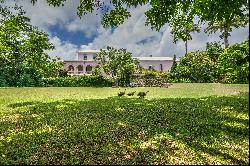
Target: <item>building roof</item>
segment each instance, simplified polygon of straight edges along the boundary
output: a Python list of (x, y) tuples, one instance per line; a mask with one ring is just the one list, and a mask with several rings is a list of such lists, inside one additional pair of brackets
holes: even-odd
[(101, 51), (99, 50), (80, 50), (82, 51), (78, 51), (78, 53), (96, 53)]
[[(173, 57), (134, 57), (132, 58), (137, 59), (141, 61), (172, 61), (173, 59)], [(69, 62), (82, 62), (83, 60), (68, 60), (64, 60), (65, 63), (66, 61)], [(95, 61), (93, 60), (85, 60), (83, 61)], [(177, 59), (176, 57), (176, 61), (179, 61), (178, 57)]]
[(94, 62), (94, 60), (65, 60), (62, 62)]
[[(166, 61), (164, 60), (172, 61), (173, 59), (173, 57), (132, 57), (135, 58), (141, 61)], [(180, 60), (176, 58), (176, 61), (178, 61)]]

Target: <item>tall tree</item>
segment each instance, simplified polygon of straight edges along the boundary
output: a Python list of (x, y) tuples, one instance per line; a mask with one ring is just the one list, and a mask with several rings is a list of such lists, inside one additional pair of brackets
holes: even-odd
[(173, 64), (172, 64), (170, 72), (172, 72), (170, 73), (174, 72), (177, 66), (176, 57), (175, 53), (173, 59)]
[(229, 45), (228, 37), (230, 36), (230, 32), (232, 32), (233, 28), (245, 27), (248, 24), (249, 20), (249, 16), (246, 14), (241, 16), (232, 14), (230, 17), (225, 17), (219, 20), (214, 21), (210, 21), (208, 22), (208, 26), (205, 30), (206, 33), (216, 33), (214, 32), (220, 31), (221, 33), (220, 38), (224, 40), (224, 46), (226, 49)]
[(184, 41), (185, 43), (185, 54), (187, 54), (188, 48), (188, 40), (192, 40), (191, 32), (200, 32), (200, 28), (198, 24), (193, 22), (193, 18), (194, 19), (192, 14), (189, 13), (191, 12), (186, 11), (180, 15), (178, 15), (171, 21), (170, 26), (172, 27), (171, 34), (173, 34), (174, 42), (175, 43), (180, 39)]
[(44, 51), (53, 49), (55, 47), (49, 41), (48, 35), (30, 24), (29, 18), (25, 16), (25, 11), (19, 6), (15, 5), (14, 7), (6, 7), (0, 6), (0, 49), (1, 47), (0, 56), (0, 65), (1, 75), (2, 79), (5, 79), (9, 86), (39, 86), (41, 82), (42, 77), (53, 75), (58, 69), (62, 67), (62, 64), (56, 61), (49, 58), (49, 57)]
[(226, 49), (225, 49), (223, 53), (219, 55), (217, 66), (217, 70), (220, 77), (220, 81), (224, 82), (225, 83), (249, 83), (249, 39), (248, 39), (240, 44), (238, 43), (230, 46)]
[(224, 41), (225, 49), (229, 46), (228, 38), (230, 35), (231, 30), (232, 32), (232, 28), (238, 28), (243, 27), (248, 23), (249, 17), (249, 1), (247, 0), (215, 0), (209, 1), (211, 0), (206, 0), (202, 1), (197, 1), (195, 4), (197, 5), (194, 7), (201, 10), (196, 10), (197, 14), (201, 20), (201, 21), (205, 21), (208, 22), (208, 25), (204, 32), (211, 33), (213, 33), (219, 30), (222, 34), (220, 36)]
[(188, 81), (195, 82), (203, 83), (208, 82), (212, 82), (214, 78), (215, 66), (215, 65), (211, 59), (208, 55), (206, 51), (197, 51), (195, 52), (190, 52), (187, 54), (181, 57), (180, 62), (176, 68), (175, 71), (171, 73), (172, 77), (173, 77), (179, 81), (180, 81), (183, 79), (190, 80)]
[(216, 62), (219, 56), (223, 51), (223, 49), (220, 42), (214, 41), (216, 42), (207, 42), (206, 45), (206, 50), (210, 58), (215, 62)]
[(97, 54), (96, 60), (100, 65), (100, 66), (106, 74), (111, 75), (112, 78), (116, 84), (117, 85), (119, 84), (123, 86), (126, 85), (127, 87), (130, 83), (130, 79), (133, 73), (135, 72), (137, 65), (136, 61), (132, 58), (132, 53), (128, 52), (124, 49), (115, 49), (111, 47), (107, 47), (107, 50), (101, 50), (101, 52)]

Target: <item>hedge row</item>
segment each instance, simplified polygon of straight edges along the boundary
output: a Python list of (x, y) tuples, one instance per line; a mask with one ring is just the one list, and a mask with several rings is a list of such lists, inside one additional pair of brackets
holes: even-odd
[(62, 87), (108, 87), (112, 86), (112, 81), (101, 76), (82, 76), (80, 77), (63, 77), (47, 78), (43, 79), (44, 83), (45, 86)]
[(162, 83), (164, 83), (168, 82), (164, 79), (160, 78), (157, 78), (153, 79), (133, 79), (130, 84), (131, 86), (136, 87), (158, 87), (162, 86)]
[(134, 87), (158, 87), (162, 86), (163, 83), (167, 83), (169, 79), (168, 76), (169, 75), (160, 76), (144, 74), (145, 75), (133, 75), (131, 80), (130, 85)]

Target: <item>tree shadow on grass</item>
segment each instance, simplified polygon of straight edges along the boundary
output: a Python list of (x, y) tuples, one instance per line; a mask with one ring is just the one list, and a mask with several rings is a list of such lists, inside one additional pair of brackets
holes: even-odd
[(248, 158), (249, 152), (248, 145), (249, 135), (248, 130), (249, 126), (248, 107), (248, 99), (243, 96), (233, 96), (221, 97), (211, 96), (196, 99), (194, 98), (178, 98), (156, 99), (151, 100), (134, 98), (118, 97), (112, 97), (104, 99), (72, 100), (68, 99), (51, 102), (27, 102), (11, 104), (8, 107), (16, 110), (16, 114), (19, 117), (14, 120), (2, 118), (0, 122), (1, 132), (0, 147), (0, 164), (219, 164), (248, 164)]

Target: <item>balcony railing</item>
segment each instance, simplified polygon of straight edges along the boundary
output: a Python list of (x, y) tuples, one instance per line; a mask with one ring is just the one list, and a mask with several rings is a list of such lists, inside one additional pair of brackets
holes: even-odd
[(84, 72), (82, 71), (78, 71), (77, 74), (84, 74)]
[(92, 71), (85, 71), (87, 72), (81, 71), (75, 71), (77, 72), (72, 71), (68, 71), (68, 75), (92, 75)]

